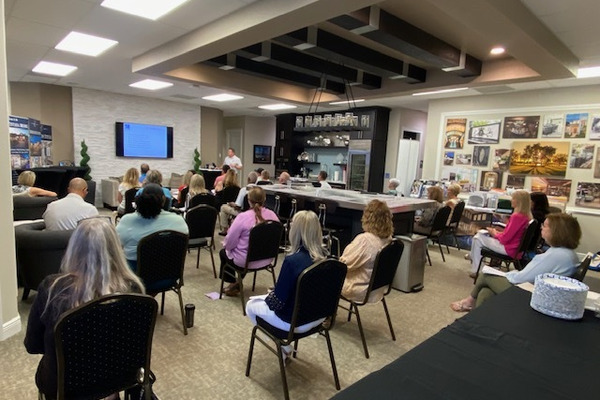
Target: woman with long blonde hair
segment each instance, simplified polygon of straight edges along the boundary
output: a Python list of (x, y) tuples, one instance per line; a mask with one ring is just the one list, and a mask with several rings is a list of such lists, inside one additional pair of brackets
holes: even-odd
[(141, 281), (128, 267), (119, 239), (113, 226), (109, 221), (99, 218), (92, 218), (81, 221), (71, 237), (58, 274), (48, 276), (40, 285), (29, 315), (26, 336), (24, 342), (27, 351), (32, 354), (43, 354), (36, 375), (36, 384), (39, 390), (49, 398), (55, 398), (57, 391), (57, 366), (54, 336), (54, 327), (59, 318), (64, 312), (107, 294), (134, 292), (143, 294), (145, 290)]
[(32, 197), (40, 196), (51, 197), (56, 197), (58, 193), (33, 186), (35, 184), (36, 174), (32, 171), (24, 171), (19, 174), (17, 181), (17, 185), (12, 186), (12, 195), (24, 195)]
[(125, 193), (131, 189), (140, 187), (139, 182), (139, 171), (135, 168), (129, 168), (123, 177), (123, 181), (119, 184), (118, 191), (118, 197), (119, 205), (117, 210), (119, 214), (124, 214), (126, 206), (125, 201)]

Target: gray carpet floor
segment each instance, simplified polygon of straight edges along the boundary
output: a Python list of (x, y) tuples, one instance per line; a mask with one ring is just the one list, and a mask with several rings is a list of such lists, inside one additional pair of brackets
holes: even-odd
[[(159, 399), (226, 399), (230, 398), (261, 399), (281, 399), (283, 395), (277, 357), (257, 342), (250, 377), (244, 375), (252, 325), (242, 312), (239, 298), (210, 299), (204, 294), (218, 291), (220, 281), (214, 278), (208, 251), (201, 252), (200, 267), (196, 269), (196, 249), (187, 256), (185, 271), (184, 302), (196, 304), (195, 324), (187, 336), (183, 335), (177, 297), (173, 292), (167, 294), (164, 316), (158, 316), (152, 351), (152, 369), (158, 377), (154, 387)], [(342, 389), (391, 362), (461, 316), (449, 309), (449, 303), (467, 295), (473, 286), (472, 280), (468, 278), (468, 262), (463, 259), (464, 252), (452, 248), (444, 263), (436, 247), (429, 246), (433, 266), (425, 265), (424, 290), (417, 293), (405, 293), (393, 290), (387, 299), (397, 338), (392, 342), (382, 304), (364, 306), (361, 312), (371, 358), (364, 357), (359, 334), (355, 320), (348, 322), (340, 315), (331, 334), (333, 347)], [(325, 339), (321, 337), (310, 337), (300, 341), (298, 356), (286, 367), (291, 399), (326, 399), (336, 394)], [(24, 327), (20, 333), (0, 343), (0, 383), (2, 399), (35, 399), (37, 394), (33, 376), (41, 356), (27, 354), (22, 344), (30, 307), (35, 296), (33, 291), (29, 299), (18, 304)], [(272, 284), (269, 273), (258, 273), (256, 294), (262, 294)], [(250, 296), (251, 276), (247, 276), (246, 294)]]

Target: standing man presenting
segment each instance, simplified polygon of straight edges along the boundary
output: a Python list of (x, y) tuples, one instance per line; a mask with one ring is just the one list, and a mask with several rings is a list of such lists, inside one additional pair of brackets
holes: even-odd
[(227, 165), (237, 173), (238, 171), (242, 169), (243, 166), (241, 161), (240, 158), (235, 155), (235, 151), (232, 147), (228, 148), (228, 154), (226, 158), (224, 160), (224, 165)]

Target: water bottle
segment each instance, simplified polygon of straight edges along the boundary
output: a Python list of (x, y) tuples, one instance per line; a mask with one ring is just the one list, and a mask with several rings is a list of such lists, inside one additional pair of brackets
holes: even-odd
[(193, 304), (186, 304), (185, 307), (185, 319), (187, 328), (190, 328), (194, 326), (194, 319), (195, 305)]

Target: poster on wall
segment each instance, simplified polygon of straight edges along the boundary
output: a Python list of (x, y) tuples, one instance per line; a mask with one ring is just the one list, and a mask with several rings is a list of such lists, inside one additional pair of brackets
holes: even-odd
[(526, 142), (514, 142), (511, 154), (509, 170), (511, 174), (540, 175), (560, 176), (564, 177), (566, 173), (569, 151), (569, 142), (555, 141), (542, 142), (536, 141), (530, 141)]
[(513, 175), (508, 174), (507, 179), (507, 183), (506, 187), (509, 188), (518, 189), (522, 189), (524, 188), (525, 180), (525, 176)]
[(499, 142), (500, 129), (501, 125), (501, 120), (476, 120), (469, 122), (470, 129), (469, 127), (468, 144), (494, 144)]
[(454, 162), (455, 152), (451, 151), (446, 151), (444, 154), (444, 160), (443, 164), (446, 166), (450, 166), (453, 165)]
[(487, 167), (489, 162), (490, 146), (474, 146), (473, 156), (472, 161), (472, 166), (483, 166)]
[(457, 153), (455, 156), (455, 164), (458, 165), (471, 165), (472, 161), (472, 154), (468, 153)]
[(590, 119), (591, 123), (590, 124), (590, 130), (589, 139), (592, 140), (600, 140), (600, 115), (592, 115)]
[(544, 121), (542, 129), (542, 139), (551, 138), (562, 138), (564, 130), (564, 116), (561, 114), (553, 114), (551, 115), (547, 115), (544, 117)]
[(564, 137), (568, 139), (572, 139), (585, 138), (587, 130), (588, 113), (575, 113), (571, 114), (567, 114), (565, 118), (565, 128)]
[(453, 167), (443, 167), (442, 172), (441, 179), (447, 179), (453, 181), (459, 182), (462, 184), (467, 184), (466, 186), (468, 189), (470, 183), (474, 188), (478, 182), (478, 170), (473, 168), (464, 168), (455, 166)]
[(29, 158), (29, 119), (27, 118), (15, 116), (9, 116), (10, 154), (11, 152), (11, 167), (14, 169), (24, 169), (30, 167)]
[(42, 124), (41, 128), (42, 148), (41, 156), (42, 158), (42, 165), (49, 166), (53, 165), (52, 152), (52, 126)]
[(502, 171), (482, 171), (481, 178), (480, 186), (480, 190), (487, 191), (492, 189), (501, 187), (502, 181)]
[(600, 183), (584, 182), (579, 182), (577, 187), (577, 191), (575, 201), (575, 205), (579, 207), (583, 207), (600, 209)]
[(572, 181), (565, 179), (555, 179), (539, 177), (532, 177), (531, 190), (533, 192), (544, 192), (547, 196), (558, 197), (563, 197), (568, 201), (570, 196)]
[(518, 139), (530, 139), (537, 138), (540, 120), (540, 116), (511, 116), (504, 118), (503, 138)]
[(32, 168), (38, 167), (42, 166), (41, 161), (41, 150), (42, 146), (41, 139), (41, 125), (40, 121), (35, 119), (29, 118), (29, 144), (30, 166)]
[(600, 179), (600, 145), (597, 149), (596, 160), (594, 171), (594, 178), (599, 179)]
[(494, 171), (508, 171), (510, 163), (510, 157), (511, 149), (494, 149), (494, 158), (492, 167)]
[(464, 145), (464, 138), (466, 129), (467, 119), (465, 118), (448, 118), (446, 121), (444, 137), (445, 142), (444, 144), (444, 148), (451, 149), (462, 149)]
[(585, 144), (573, 143), (571, 149), (570, 163), (569, 164), (570, 168), (587, 169), (591, 169), (593, 163), (594, 149), (595, 145), (591, 144)]

